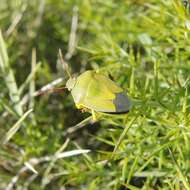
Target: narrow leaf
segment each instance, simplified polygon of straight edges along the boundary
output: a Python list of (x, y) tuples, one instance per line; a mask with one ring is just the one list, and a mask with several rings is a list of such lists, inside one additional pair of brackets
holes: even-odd
[(5, 139), (3, 143), (4, 144), (6, 144), (14, 135), (19, 129), (22, 123), (25, 119), (33, 110), (31, 109), (29, 110), (25, 113), (23, 115), (13, 126), (7, 133), (5, 137)]

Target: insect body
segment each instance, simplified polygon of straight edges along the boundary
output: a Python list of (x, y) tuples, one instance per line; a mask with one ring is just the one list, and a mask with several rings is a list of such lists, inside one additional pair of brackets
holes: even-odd
[(67, 81), (66, 86), (71, 92), (72, 95), (75, 103), (78, 109), (88, 109), (92, 111), (93, 118), (95, 119), (94, 111), (106, 113), (113, 114), (127, 113), (129, 111), (130, 107), (130, 102), (128, 97), (124, 92), (122, 88), (121, 88), (114, 82), (110, 79), (105, 76), (94, 71), (89, 70), (83, 73), (76, 78), (71, 78)]

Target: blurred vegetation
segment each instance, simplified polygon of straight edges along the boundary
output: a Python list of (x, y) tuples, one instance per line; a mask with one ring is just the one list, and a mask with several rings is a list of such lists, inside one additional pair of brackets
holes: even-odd
[[(173, 0), (169, 1), (159, 0), (130, 0), (109, 0), (105, 1), (97, 0), (0, 0), (0, 7), (0, 79), (0, 140), (0, 189), (7, 190), (15, 189), (36, 190), (80, 189), (95, 190), (152, 189), (190, 189), (190, 99), (190, 77), (190, 13), (188, 1)], [(102, 116), (97, 123), (85, 120), (91, 113), (83, 113), (75, 107), (73, 100), (69, 92), (48, 94), (36, 97), (32, 96), (35, 91), (57, 79), (63, 80), (57, 86), (64, 86), (67, 79), (67, 76), (59, 64), (57, 51), (60, 47), (73, 73), (79, 74), (88, 69), (98, 69), (105, 74), (111, 74), (116, 82), (127, 91), (134, 107), (126, 116)], [(72, 133), (68, 133), (69, 128), (78, 124), (81, 128)], [(86, 151), (86, 149), (91, 151), (81, 155), (70, 151)], [(65, 157), (66, 152), (70, 155)]]

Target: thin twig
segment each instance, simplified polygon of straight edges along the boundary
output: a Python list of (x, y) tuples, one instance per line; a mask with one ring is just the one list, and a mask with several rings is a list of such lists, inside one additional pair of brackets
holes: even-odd
[[(64, 80), (64, 78), (59, 78), (45, 85), (40, 89), (34, 92), (32, 96), (34, 97), (38, 96), (47, 92), (52, 92), (50, 91), (54, 88), (53, 87), (63, 82)], [(31, 96), (28, 94), (27, 94), (22, 98), (21, 103), (22, 106), (26, 104), (30, 99)]]
[(55, 80), (42, 87), (41, 89), (36, 91), (33, 95), (33, 96), (37, 96), (44, 93), (48, 91), (51, 91), (53, 88), (55, 86), (62, 82), (63, 82), (63, 78), (59, 78)]
[(41, 25), (42, 19), (43, 14), (45, 9), (45, 0), (40, 0), (39, 6), (38, 9), (38, 14), (35, 20), (35, 27), (37, 28)]
[(34, 20), (32, 25), (31, 26), (30, 30), (29, 31), (29, 35), (31, 39), (32, 37), (32, 39), (36, 37), (37, 33), (42, 21), (43, 13), (44, 15), (45, 5), (45, 0), (40, 0), (39, 3), (37, 14), (36, 18)]

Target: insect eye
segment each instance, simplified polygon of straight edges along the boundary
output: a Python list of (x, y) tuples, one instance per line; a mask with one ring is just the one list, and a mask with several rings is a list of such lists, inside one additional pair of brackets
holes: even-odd
[(75, 86), (76, 80), (76, 78), (71, 78), (67, 81), (66, 86), (68, 89), (69, 90), (73, 90), (71, 89)]

